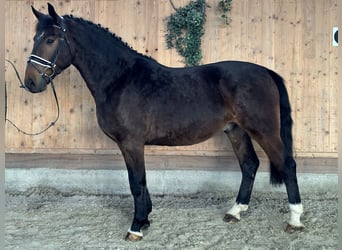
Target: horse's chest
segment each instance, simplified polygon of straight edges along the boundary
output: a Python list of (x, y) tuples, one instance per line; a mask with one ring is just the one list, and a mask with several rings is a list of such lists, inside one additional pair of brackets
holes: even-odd
[(113, 109), (107, 108), (109, 107), (98, 106), (97, 109), (97, 119), (99, 127), (101, 128), (104, 133), (116, 142), (119, 142), (121, 139), (123, 131), (122, 126), (121, 124), (120, 126), (120, 120), (118, 116), (116, 115), (116, 111)]

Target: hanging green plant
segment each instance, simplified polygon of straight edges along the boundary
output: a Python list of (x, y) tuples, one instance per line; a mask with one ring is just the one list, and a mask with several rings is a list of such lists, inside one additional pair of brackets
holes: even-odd
[(222, 13), (221, 17), (225, 22), (228, 26), (231, 21), (231, 18), (229, 17), (228, 12), (230, 12), (232, 7), (232, 0), (220, 0), (218, 5), (219, 9)]
[(201, 43), (201, 38), (204, 33), (204, 26), (206, 19), (206, 0), (201, 0), (191, 1), (187, 6), (180, 8), (176, 9), (170, 0), (170, 1), (176, 12), (172, 14), (168, 17), (167, 24), (167, 32), (165, 36), (168, 49), (175, 48), (180, 55), (184, 58), (184, 62), (186, 66), (190, 66), (199, 65), (202, 58)]

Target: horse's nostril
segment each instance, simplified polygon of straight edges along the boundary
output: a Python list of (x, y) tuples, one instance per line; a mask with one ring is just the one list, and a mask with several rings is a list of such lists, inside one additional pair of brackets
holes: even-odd
[(34, 81), (30, 78), (26, 80), (25, 80), (23, 88), (24, 88), (29, 91), (32, 92), (33, 89), (35, 89), (36, 85)]
[(35, 86), (35, 84), (33, 80), (31, 79), (29, 79), (28, 84), (28, 86), (33, 87)]

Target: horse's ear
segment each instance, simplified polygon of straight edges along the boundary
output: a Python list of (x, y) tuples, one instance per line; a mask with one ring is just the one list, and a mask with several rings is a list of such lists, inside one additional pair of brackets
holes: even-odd
[(33, 13), (36, 17), (38, 20), (43, 16), (45, 15), (34, 8), (31, 4), (31, 8)]
[(49, 3), (48, 4), (48, 12), (51, 17), (52, 17), (55, 24), (59, 24), (59, 21), (60, 17), (56, 12), (53, 6)]

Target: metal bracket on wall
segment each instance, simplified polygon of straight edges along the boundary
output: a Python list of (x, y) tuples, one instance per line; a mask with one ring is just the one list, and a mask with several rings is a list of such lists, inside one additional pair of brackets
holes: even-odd
[(332, 32), (332, 45), (335, 47), (339, 46), (338, 45), (338, 27), (333, 27)]

